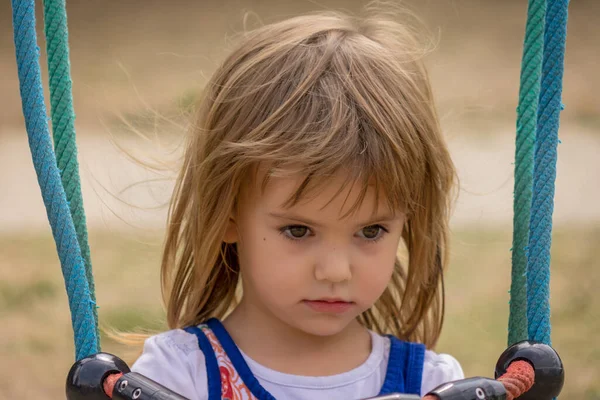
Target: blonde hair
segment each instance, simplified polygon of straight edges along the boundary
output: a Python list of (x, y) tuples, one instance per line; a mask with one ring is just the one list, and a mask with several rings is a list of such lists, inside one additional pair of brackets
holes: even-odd
[(418, 34), (407, 25), (396, 22), (392, 15), (375, 14), (361, 19), (338, 13), (327, 12), (292, 18), (265, 26), (245, 34), (242, 41), (218, 69), (206, 87), (189, 140), (171, 204), (161, 271), (163, 297), (166, 306), (168, 326), (173, 329), (201, 323), (211, 317), (221, 318), (236, 304), (240, 267), (234, 245), (223, 242), (227, 222), (235, 209), (241, 187), (253, 179), (257, 166), (263, 163), (270, 165), (266, 178), (300, 170), (307, 178), (290, 200), (290, 206), (342, 169), (348, 173), (348, 183), (361, 182), (364, 195), (370, 182), (383, 193), (392, 209), (404, 208), (409, 216), (403, 239), (408, 255), (407, 266), (396, 260), (395, 271), (387, 289), (373, 307), (359, 317), (361, 324), (380, 333), (390, 333), (406, 340), (424, 342), (429, 348), (437, 342), (443, 322), (443, 271), (447, 262), (448, 222), (455, 177), (454, 168), (440, 130), (427, 74), (422, 63), (423, 47), (416, 38)]

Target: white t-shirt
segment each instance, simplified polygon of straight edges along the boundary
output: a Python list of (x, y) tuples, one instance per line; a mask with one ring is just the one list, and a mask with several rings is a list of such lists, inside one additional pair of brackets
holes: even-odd
[[(337, 400), (364, 399), (378, 395), (383, 384), (386, 375), (390, 348), (390, 338), (371, 332), (372, 342), (372, 350), (367, 360), (356, 368), (342, 374), (320, 377), (300, 376), (282, 373), (268, 368), (254, 361), (242, 352), (243, 356), (251, 371), (263, 387), (277, 399), (296, 400)], [(130, 369), (149, 378), (191, 400), (208, 400), (208, 385), (204, 354), (199, 347), (196, 336), (177, 328), (146, 339), (143, 353)], [(421, 387), (422, 396), (443, 383), (464, 378), (462, 368), (455, 358), (446, 354), (439, 354), (426, 350), (425, 354)]]

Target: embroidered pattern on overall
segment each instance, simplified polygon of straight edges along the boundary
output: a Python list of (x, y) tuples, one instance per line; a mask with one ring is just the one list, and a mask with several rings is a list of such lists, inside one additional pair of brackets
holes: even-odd
[(212, 347), (216, 357), (220, 373), (222, 400), (256, 400), (241, 378), (215, 335), (207, 325), (200, 325), (199, 327), (208, 339)]

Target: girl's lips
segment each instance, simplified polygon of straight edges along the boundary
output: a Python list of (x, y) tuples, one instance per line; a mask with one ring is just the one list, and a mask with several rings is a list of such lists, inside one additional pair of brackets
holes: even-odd
[(323, 313), (340, 314), (345, 312), (352, 308), (354, 304), (353, 302), (348, 302), (340, 300), (304, 300), (304, 302), (308, 307), (317, 312)]

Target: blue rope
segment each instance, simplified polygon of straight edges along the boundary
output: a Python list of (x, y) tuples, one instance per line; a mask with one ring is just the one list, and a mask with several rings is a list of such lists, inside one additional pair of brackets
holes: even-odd
[(545, 343), (551, 345), (550, 307), (549, 303), (550, 263), (550, 254), (556, 171), (559, 119), (562, 106), (561, 99), (568, 10), (568, 0), (548, 0), (545, 25), (541, 88), (539, 102), (537, 132), (534, 160), (534, 177), (528, 254), (527, 283), (527, 311), (529, 339)]
[(53, 235), (55, 240), (67, 291), (75, 340), (75, 351), (77, 360), (98, 352), (98, 338), (94, 312), (95, 304), (91, 301), (89, 286), (86, 278), (85, 267), (73, 222), (57, 166), (50, 135), (42, 88), (39, 55), (35, 27), (35, 0), (12, 0), (14, 37), (23, 113), (34, 165)]
[[(75, 128), (75, 114), (73, 104), (71, 73), (69, 55), (67, 17), (65, 0), (44, 0), (44, 30), (46, 38), (49, 84), (52, 125), (52, 134), (57, 163), (71, 212), (79, 244), (86, 268), (86, 275), (90, 291), (91, 300), (96, 302), (95, 290), (85, 213), (80, 181), (79, 166), (77, 155), (77, 146)], [(98, 319), (96, 309), (94, 314), (96, 322)]]
[(520, 76), (519, 101), (517, 111), (517, 127), (515, 153), (513, 216), (513, 231), (512, 264), (510, 298), (509, 331), (508, 346), (528, 338), (527, 309), (527, 260), (526, 251), (528, 246), (533, 182), (534, 156), (538, 105), (541, 83), (544, 33), (544, 25), (546, 10), (546, 0), (529, 0)]

